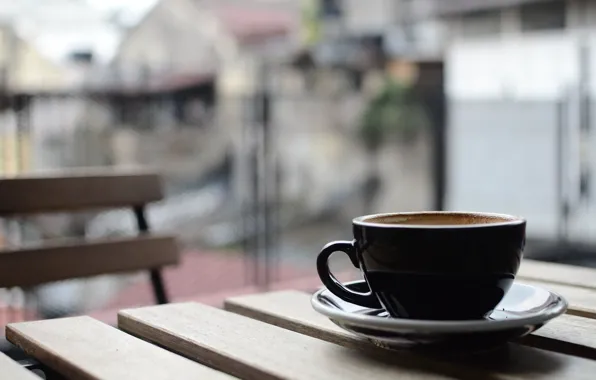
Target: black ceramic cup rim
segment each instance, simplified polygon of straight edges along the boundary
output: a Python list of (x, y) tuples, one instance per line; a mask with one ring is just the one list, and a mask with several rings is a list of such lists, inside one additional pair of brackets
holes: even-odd
[[(386, 228), (403, 228), (426, 229), (458, 229), (481, 228), (492, 228), (502, 226), (509, 226), (518, 225), (526, 223), (525, 219), (521, 217), (506, 214), (466, 211), (422, 211), (418, 212), (400, 212), (373, 214), (358, 217), (353, 219), (352, 224), (365, 227)], [(424, 216), (427, 215), (444, 215), (463, 216), (465, 215), (499, 219), (493, 222), (462, 224), (439, 224), (433, 225), (429, 224), (397, 223), (378, 223), (367, 221), (373, 219), (387, 217), (393, 217)]]

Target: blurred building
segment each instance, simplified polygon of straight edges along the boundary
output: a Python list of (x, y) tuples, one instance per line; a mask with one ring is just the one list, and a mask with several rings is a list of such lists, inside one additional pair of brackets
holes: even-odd
[(442, 21), (436, 18), (433, 12), (435, 0), (373, 0), (364, 2), (356, 0), (305, 0), (305, 31), (303, 35), (307, 43), (312, 46), (315, 59), (322, 64), (361, 67), (363, 63), (362, 51), (367, 50), (376, 55), (385, 54), (392, 56), (432, 59), (441, 57), (443, 45)]
[(596, 162), (588, 147), (596, 143), (593, 114), (596, 83), (593, 73), (596, 68), (596, 3), (592, 1), (519, 0), (464, 1), (447, 0), (438, 2), (436, 10), (448, 26), (448, 43), (445, 57), (447, 86), (450, 111), (449, 134), (449, 171), (448, 206), (455, 209), (495, 210), (527, 216), (530, 237), (593, 243), (596, 236), (596, 225), (593, 216), (596, 211), (594, 166)]
[[(41, 2), (30, 0), (16, 2), (5, 2), (0, 9), (0, 18), (3, 24), (0, 50), (4, 95), (3, 100), (10, 106), (4, 109), (2, 127), (8, 142), (3, 152), (11, 161), (12, 171), (51, 168), (74, 165), (81, 153), (71, 152), (68, 144), (77, 140), (73, 136), (77, 128), (86, 123), (88, 105), (82, 98), (76, 98), (75, 93), (80, 92), (91, 65), (108, 61), (113, 53), (118, 37), (119, 29), (85, 2), (65, 0), (50, 0)], [(89, 146), (85, 150), (83, 163), (93, 164), (95, 160), (91, 159), (93, 148)], [(86, 60), (78, 59), (86, 54), (91, 58)], [(103, 164), (106, 160), (100, 160), (94, 164)], [(98, 150), (105, 149), (105, 145), (99, 145)], [(71, 93), (70, 98), (64, 97), (65, 93)], [(95, 156), (103, 154), (97, 151)]]
[[(128, 31), (121, 43), (112, 65), (120, 80), (141, 82), (165, 75), (211, 75), (216, 73), (221, 84), (220, 88), (233, 87), (236, 92), (241, 91), (248, 86), (247, 80), (254, 80), (254, 61), (268, 53), (275, 55), (281, 54), (280, 50), (291, 49), (292, 45), (288, 37), (295, 27), (297, 16), (290, 1), (277, 1), (278, 7), (272, 7), (270, 2), (259, 0), (242, 1), (224, 0), (220, 1), (208, 0), (162, 0), (135, 26)], [(289, 5), (283, 8), (282, 3)]]
[[(129, 95), (129, 100), (138, 104), (131, 108), (131, 103), (124, 103), (136, 120), (117, 119), (116, 124), (146, 125), (147, 131), (159, 130), (168, 131), (166, 136), (158, 137), (153, 133), (138, 133), (133, 137), (126, 131), (117, 134), (116, 159), (121, 163), (123, 154), (129, 156), (128, 161), (159, 163), (170, 162), (168, 173), (179, 173), (179, 178), (188, 177), (190, 172), (197, 177), (219, 165), (231, 155), (240, 161), (239, 154), (232, 153), (239, 150), (241, 129), (253, 112), (250, 101), (261, 88), (263, 64), (276, 65), (296, 48), (300, 6), (295, 1), (285, 0), (266, 1), (260, 0), (241, 1), (233, 0), (161, 0), (138, 23), (127, 31), (109, 68), (109, 77), (101, 80)], [(149, 138), (170, 139), (172, 145), (185, 146), (185, 151), (196, 153), (186, 155), (187, 162), (183, 164), (176, 160), (170, 160), (155, 152), (134, 154), (137, 150), (160, 145), (149, 141), (139, 142), (144, 134)], [(190, 127), (182, 130), (173, 127), (180, 125)]]
[(25, 105), (23, 98), (9, 100), (7, 94), (20, 93), (30, 93), (60, 89), (66, 85), (68, 78), (66, 70), (40, 53), (32, 43), (18, 34), (11, 24), (2, 24), (0, 28), (0, 174), (13, 174), (18, 172), (30, 170), (32, 163), (31, 156), (33, 136), (30, 129), (18, 131), (19, 114), (12, 112), (12, 107), (21, 108)]
[(29, 41), (18, 34), (10, 24), (4, 24), (0, 26), (0, 71), (1, 75), (0, 80), (2, 90), (10, 92), (31, 92), (52, 90), (61, 88), (65, 86), (67, 78), (64, 68), (42, 55), (36, 47)]

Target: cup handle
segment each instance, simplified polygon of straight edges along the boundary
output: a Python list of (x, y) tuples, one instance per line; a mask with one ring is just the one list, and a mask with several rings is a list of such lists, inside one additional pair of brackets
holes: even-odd
[(329, 243), (323, 247), (317, 258), (317, 269), (319, 277), (325, 286), (336, 296), (348, 302), (362, 306), (377, 309), (381, 307), (380, 303), (376, 297), (372, 292), (366, 293), (361, 293), (350, 290), (341, 284), (334, 276), (330, 270), (328, 262), (330, 256), (336, 252), (342, 252), (349, 256), (352, 263), (356, 268), (360, 268), (359, 262), (356, 254), (356, 250), (353, 242), (345, 241), (337, 241)]

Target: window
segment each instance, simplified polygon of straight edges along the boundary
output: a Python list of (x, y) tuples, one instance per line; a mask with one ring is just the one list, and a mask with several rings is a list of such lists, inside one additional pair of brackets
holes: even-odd
[(461, 33), (465, 36), (473, 37), (476, 36), (480, 36), (497, 35), (501, 33), (501, 14), (500, 9), (496, 11), (493, 10), (489, 11), (477, 11), (463, 15), (461, 22)]
[(321, 19), (337, 19), (342, 17), (342, 9), (340, 0), (321, 0)]
[(554, 1), (550, 2), (522, 5), (520, 9), (521, 25), (522, 31), (530, 31), (553, 30), (564, 29), (566, 26), (566, 6), (564, 1)]

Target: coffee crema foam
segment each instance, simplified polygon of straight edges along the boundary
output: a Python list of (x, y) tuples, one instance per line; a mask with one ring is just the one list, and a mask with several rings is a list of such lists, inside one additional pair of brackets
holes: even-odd
[(403, 214), (376, 216), (363, 220), (364, 223), (370, 223), (400, 225), (465, 225), (492, 224), (510, 222), (520, 220), (512, 217), (507, 217), (478, 214), (454, 213), (424, 213), (422, 214), (415, 214), (407, 215)]

